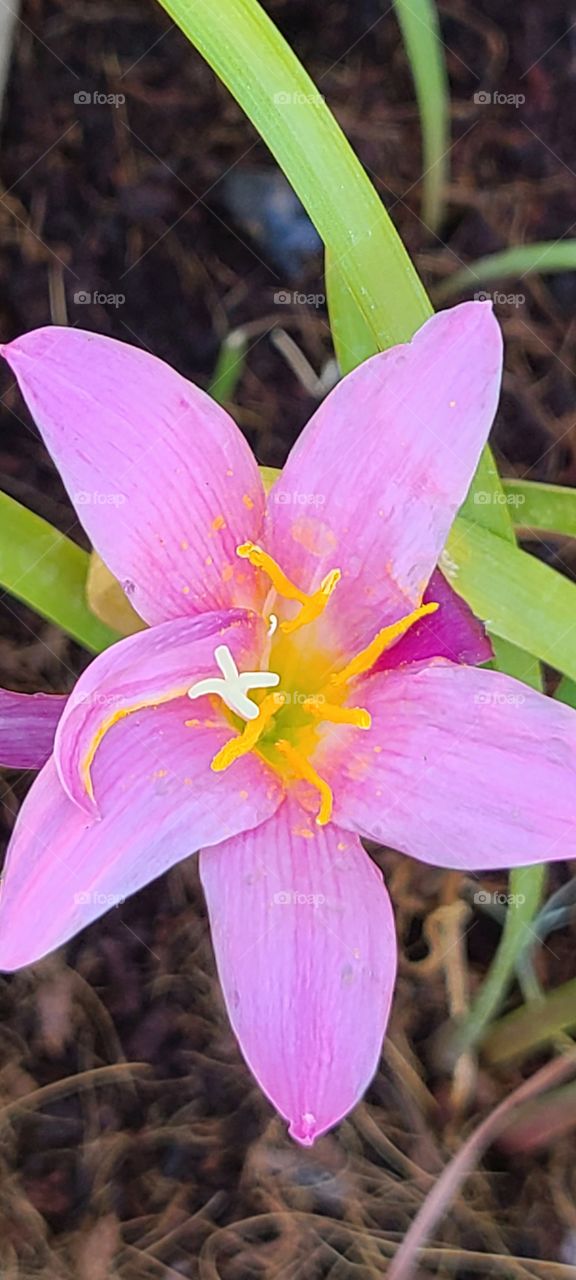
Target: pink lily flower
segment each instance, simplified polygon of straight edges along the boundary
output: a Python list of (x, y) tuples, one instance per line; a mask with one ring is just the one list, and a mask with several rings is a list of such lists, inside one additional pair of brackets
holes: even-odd
[[(175, 372), (142, 350), (73, 329), (46, 328), (26, 335), (3, 349), (92, 542), (149, 626), (94, 659), (59, 712), (52, 753), (23, 804), (10, 844), (0, 910), (0, 967), (11, 970), (44, 956), (98, 916), (112, 894), (122, 899), (198, 848), (218, 970), (232, 1026), (251, 1070), (300, 1143), (308, 1144), (349, 1113), (376, 1070), (394, 987), (396, 951), (392, 910), (382, 876), (359, 842), (364, 836), (443, 868), (489, 869), (575, 856), (575, 720), (573, 712), (499, 673), (473, 667), (491, 655), (482, 629), (435, 570), (451, 523), (468, 489), (496, 410), (501, 376), (501, 334), (488, 304), (467, 303), (431, 318), (412, 341), (369, 360), (334, 388), (304, 431), (266, 502), (256, 462), (229, 415)], [(38, 742), (37, 764), (48, 750)]]

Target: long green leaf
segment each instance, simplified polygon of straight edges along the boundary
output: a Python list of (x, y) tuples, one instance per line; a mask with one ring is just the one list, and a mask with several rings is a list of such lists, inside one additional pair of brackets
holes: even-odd
[(421, 281), (376, 192), (319, 91), (290, 48), (256, 0), (160, 0), (166, 10), (231, 91), (272, 152), (306, 208), (324, 242), (331, 247), (355, 299), (373, 331), (386, 346), (410, 338), (432, 310)]
[(89, 610), (85, 597), (85, 587), (89, 561), (88, 554), (47, 522), (4, 493), (0, 493), (0, 586), (60, 627), (91, 652), (100, 652), (121, 637), (102, 623)]
[(576, 538), (576, 489), (557, 485), (512, 479), (503, 480), (506, 501), (516, 528), (540, 530)]
[(535, 558), (460, 515), (454, 522), (440, 566), (455, 590), (466, 599), (473, 611), (484, 620), (490, 632), (514, 644), (576, 680), (576, 647), (573, 642), (576, 617), (576, 585)]
[(423, 166), (423, 179), (422, 220), (431, 231), (437, 231), (442, 221), (445, 191), (449, 175), (449, 86), (436, 6), (433, 0), (394, 0), (396, 14), (402, 33), (413, 76), (419, 108), (422, 136)]
[(576, 269), (576, 238), (552, 242), (540, 242), (529, 245), (516, 246), (482, 258), (459, 270), (436, 286), (434, 292), (435, 301), (440, 302), (457, 296), (472, 289), (477, 290), (483, 285), (511, 278), (517, 279), (535, 273), (552, 273)]

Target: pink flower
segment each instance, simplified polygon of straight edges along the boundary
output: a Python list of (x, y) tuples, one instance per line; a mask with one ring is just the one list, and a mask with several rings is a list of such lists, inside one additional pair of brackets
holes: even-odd
[[(299, 1141), (308, 1144), (350, 1111), (376, 1069), (394, 986), (395, 944), (392, 912), (382, 876), (359, 842), (362, 835), (444, 868), (497, 868), (575, 855), (575, 723), (573, 713), (505, 676), (471, 666), (491, 655), (482, 630), (435, 570), (451, 522), (466, 493), (496, 410), (501, 374), (501, 336), (489, 306), (469, 303), (432, 318), (412, 341), (367, 361), (330, 394), (301, 436), (266, 503), (256, 462), (228, 414), (175, 372), (141, 350), (73, 329), (46, 328), (20, 338), (4, 350), (90, 538), (149, 627), (101, 654), (81, 676), (58, 721), (53, 750), (23, 806), (11, 842), (2, 894), (0, 965), (9, 970), (38, 959), (98, 916), (109, 901), (131, 893), (198, 848), (221, 984), (231, 1020), (250, 1068)], [(20, 748), (21, 722), (15, 721), (19, 762), (30, 763), (33, 742)], [(37, 764), (49, 748), (37, 739)]]

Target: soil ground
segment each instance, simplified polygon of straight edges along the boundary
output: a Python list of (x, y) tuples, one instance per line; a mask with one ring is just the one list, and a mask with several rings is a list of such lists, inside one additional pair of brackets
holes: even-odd
[[(448, 1067), (437, 1037), (450, 1015), (445, 966), (426, 943), (437, 910), (457, 903), (463, 881), (379, 850), (397, 912), (401, 959), (394, 1015), (380, 1071), (362, 1106), (309, 1153), (292, 1145), (239, 1058), (216, 982), (204, 907), (193, 860), (175, 869), (34, 969), (0, 980), (0, 1126), (0, 1273), (4, 1280), (152, 1280), (178, 1276), (243, 1280), (247, 1277), (376, 1278), (436, 1175), (473, 1124), (539, 1063), (531, 1061), (497, 1072), (478, 1065), (464, 1114), (455, 1111)], [(225, 334), (249, 324), (250, 349), (232, 409), (262, 463), (278, 466), (317, 401), (287, 359), (283, 330), (320, 375), (332, 353), (323, 305), (274, 302), (279, 290), (323, 294), (322, 263), (308, 229), (287, 210), (279, 223), (262, 218), (262, 194), (273, 175), (272, 161), (239, 109), (160, 9), (149, 3), (24, 0), (5, 105), (0, 166), (0, 334), (3, 341), (40, 324), (71, 322), (145, 346), (206, 386)], [(574, 8), (560, 0), (441, 2), (440, 10), (452, 89), (452, 167), (447, 218), (439, 238), (420, 221), (420, 144), (412, 86), (393, 13), (377, 0), (332, 0), (329, 11), (322, 0), (269, 0), (268, 9), (308, 67), (372, 176), (431, 291), (460, 264), (515, 243), (570, 235), (575, 220), (576, 96)], [(419, 1274), (553, 1276), (545, 1262), (576, 1262), (573, 1139), (569, 1131), (549, 1149), (518, 1159), (492, 1148), (437, 1234), (450, 1254), (427, 1254)], [(502, 282), (497, 309), (508, 341), (504, 395), (493, 441), (503, 471), (538, 479), (575, 483), (574, 381), (576, 274)], [(5, 371), (1, 371), (0, 466), (3, 488), (80, 541), (84, 540), (63, 488)], [(0, 601), (0, 684), (21, 689), (67, 690), (88, 658), (77, 646), (12, 598)], [(464, 966), (472, 991), (481, 983), (498, 937), (497, 925), (470, 908), (463, 924), (453, 912), (450, 926), (465, 932)], [(539, 977), (549, 987), (573, 977), (574, 934), (565, 929), (538, 955)], [(5, 773), (0, 801), (5, 836), (30, 778)], [(538, 542), (531, 548), (571, 575), (575, 562), (570, 546)], [(474, 102), (479, 89), (525, 98), (519, 105)], [(74, 100), (94, 92), (124, 97), (118, 104)], [(550, 886), (564, 882), (567, 868), (556, 867)], [(544, 1259), (544, 1269), (505, 1260)]]

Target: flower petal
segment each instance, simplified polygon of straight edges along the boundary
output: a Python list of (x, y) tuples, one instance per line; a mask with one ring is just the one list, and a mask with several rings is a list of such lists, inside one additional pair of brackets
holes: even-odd
[(437, 569), (433, 574), (424, 596), (424, 604), (433, 601), (439, 604), (438, 611), (423, 618), (389, 649), (384, 652), (376, 665), (375, 670), (386, 670), (410, 663), (444, 657), (454, 662), (476, 665), (490, 660), (493, 655), (492, 646), (482, 624), (474, 615), (467, 604), (453, 589)]
[(306, 1146), (337, 1122), (358, 1102), (376, 1070), (393, 992), (396, 962), (395, 930), (391, 906), (381, 875), (355, 837), (333, 826), (317, 828), (298, 804), (287, 800), (266, 825), (201, 854), (200, 871), (209, 911), (216, 958), (229, 1016), (247, 1062), (266, 1095), (289, 1122), (291, 1135)]
[(135, 714), (108, 731), (93, 763), (96, 793), (103, 797), (101, 821), (90, 820), (62, 791), (53, 762), (49, 761), (34, 783), (20, 811), (9, 847), (0, 896), (0, 969), (12, 970), (37, 960), (196, 849), (223, 840), (267, 819), (279, 804), (282, 792), (275, 777), (254, 754), (241, 759), (224, 775), (210, 771), (210, 761), (229, 736), (229, 729), (183, 728), (190, 703), (180, 702)]
[[(199, 679), (221, 675), (213, 654), (219, 645), (227, 644), (241, 670), (253, 670), (258, 664), (265, 637), (264, 624), (258, 615), (239, 609), (171, 621), (126, 638), (99, 655), (78, 680), (59, 725), (54, 747), (55, 761), (62, 785), (68, 796), (89, 813), (97, 812), (99, 805), (98, 792), (92, 798), (88, 791), (90, 754), (102, 733), (110, 731), (111, 724), (125, 716), (127, 710), (157, 705), (184, 698), (189, 688)], [(205, 698), (194, 704), (186, 698), (181, 704), (184, 709), (182, 720), (214, 716), (210, 703)]]
[(433, 664), (402, 668), (358, 681), (353, 697), (372, 714), (372, 729), (351, 739), (338, 730), (325, 738), (313, 763), (335, 792), (335, 821), (433, 865), (466, 869), (496, 869), (576, 856), (576, 715), (571, 709), (498, 672), (458, 666), (439, 658)]
[(294, 448), (269, 498), (270, 526), (265, 545), (303, 590), (315, 589), (330, 569), (339, 566), (343, 575), (326, 610), (326, 619), (349, 653), (365, 644), (379, 628), (395, 621), (419, 605), (455, 515), (465, 497), (495, 415), (501, 378), (502, 338), (489, 303), (465, 303), (430, 318), (408, 345), (401, 345), (366, 361), (338, 384), (316, 412)]
[(258, 538), (264, 507), (264, 495), (255, 459), (232, 419), (212, 399), (163, 362), (144, 351), (104, 336), (56, 326), (35, 330), (2, 348), (91, 541), (122, 586), (136, 610), (149, 624), (192, 613), (257, 602), (260, 589), (250, 565), (240, 565), (234, 550), (240, 541)]
[(55, 731), (67, 701), (67, 696), (39, 693), (31, 695), (0, 689), (0, 766), (17, 769), (40, 769), (52, 753)]

